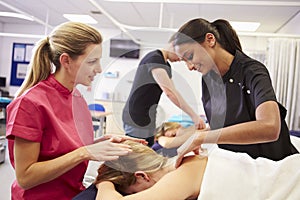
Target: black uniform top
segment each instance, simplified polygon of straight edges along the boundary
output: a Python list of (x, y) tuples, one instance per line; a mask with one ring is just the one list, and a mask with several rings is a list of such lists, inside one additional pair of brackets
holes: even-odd
[(228, 72), (222, 77), (216, 74), (216, 72), (212, 71), (202, 77), (202, 99), (204, 107), (211, 129), (216, 129), (229, 126), (240, 123), (256, 120), (255, 113), (256, 108), (262, 103), (268, 101), (276, 101), (279, 107), (281, 116), (281, 132), (278, 140), (274, 142), (262, 143), (247, 145), (241, 145), (223, 144), (218, 146), (221, 148), (237, 152), (243, 152), (248, 153), (252, 158), (263, 157), (275, 160), (279, 160), (298, 151), (295, 148), (291, 143), (288, 128), (285, 121), (286, 110), (282, 105), (278, 103), (272, 86), (270, 77), (267, 68), (261, 63), (247, 56), (240, 51), (236, 51), (236, 54)]
[(155, 128), (156, 114), (156, 109), (162, 93), (162, 90), (153, 77), (151, 70), (157, 68), (161, 68), (166, 70), (169, 78), (172, 78), (171, 67), (169, 63), (165, 61), (162, 52), (159, 50), (154, 50), (156, 51), (149, 52), (140, 62), (136, 72), (131, 90), (127, 101), (123, 110), (122, 118), (123, 122), (132, 126), (148, 128)]

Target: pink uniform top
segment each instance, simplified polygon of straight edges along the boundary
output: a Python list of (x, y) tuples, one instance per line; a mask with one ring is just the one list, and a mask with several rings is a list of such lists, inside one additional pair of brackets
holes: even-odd
[[(6, 132), (8, 140), (9, 155), (12, 166), (14, 167), (14, 158), (13, 149), (15, 136), (31, 141), (40, 143), (40, 149), (38, 161), (44, 161), (54, 159), (78, 148), (84, 145), (92, 143), (93, 139), (93, 132), (91, 115), (88, 109), (86, 102), (77, 89), (71, 92), (57, 81), (52, 74), (48, 79), (42, 81), (22, 95), (11, 102), (7, 108), (7, 127)], [(87, 167), (88, 161), (84, 161), (75, 167), (52, 181), (44, 183), (27, 190), (22, 189), (15, 180), (12, 186), (12, 199), (20, 200), (23, 199), (40, 199), (44, 200), (49, 199), (69, 200), (81, 191), (85, 189), (82, 182)]]

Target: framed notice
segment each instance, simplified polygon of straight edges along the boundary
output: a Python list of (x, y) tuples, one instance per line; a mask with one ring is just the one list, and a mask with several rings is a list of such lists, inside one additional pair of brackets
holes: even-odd
[(19, 43), (13, 43), (12, 60), (11, 70), (11, 74), (10, 85), (15, 86), (20, 86), (24, 80), (25, 79), (32, 53), (32, 50), (34, 46), (34, 44)]

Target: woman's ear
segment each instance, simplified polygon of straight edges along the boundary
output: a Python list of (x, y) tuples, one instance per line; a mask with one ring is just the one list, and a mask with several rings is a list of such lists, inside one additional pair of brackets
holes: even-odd
[(209, 33), (207, 33), (206, 36), (206, 41), (207, 41), (209, 46), (212, 47), (214, 47), (216, 43), (216, 39), (214, 35), (215, 34)]
[(60, 56), (60, 60), (61, 66), (66, 67), (64, 68), (69, 68), (69, 67), (71, 60), (70, 56), (66, 53), (62, 53)]
[(146, 173), (143, 171), (138, 171), (134, 173), (135, 176), (137, 180), (146, 180), (148, 183), (150, 180), (150, 176)]

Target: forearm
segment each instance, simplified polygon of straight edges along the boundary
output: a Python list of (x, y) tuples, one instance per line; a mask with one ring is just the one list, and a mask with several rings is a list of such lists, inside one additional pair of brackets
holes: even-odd
[(277, 140), (276, 134), (272, 134), (275, 131), (273, 127), (263, 122), (257, 121), (251, 121), (253, 122), (248, 122), (230, 126), (220, 129), (207, 131), (198, 133), (199, 138), (201, 143), (207, 143), (228, 144), (250, 144), (270, 142)]
[(33, 187), (52, 180), (60, 176), (76, 166), (83, 161), (88, 159), (87, 157), (88, 155), (82, 147), (69, 153), (54, 159), (46, 161), (33, 163), (25, 169), (21, 168), (20, 169), (16, 163), (16, 175), (18, 182), (23, 189), (29, 189)]
[(165, 70), (161, 68), (154, 68), (156, 69), (152, 69), (152, 74), (155, 80), (166, 95), (177, 107), (181, 109), (192, 118), (195, 123), (199, 123), (198, 115), (194, 112), (192, 108), (187, 104), (178, 91), (175, 87), (173, 82), (170, 78)]
[(176, 136), (180, 136), (184, 134), (191, 134), (195, 133), (196, 129), (195, 125), (191, 125), (187, 127), (180, 127), (177, 132), (176, 135)]
[(184, 136), (169, 138), (167, 138), (163, 140), (159, 140), (159, 144), (165, 148), (174, 148), (178, 147), (184, 143), (191, 135), (186, 134), (184, 138)]
[(257, 121), (251, 121), (253, 122), (249, 122), (235, 125), (230, 127), (224, 128), (224, 136), (222, 133), (220, 139), (222, 143), (227, 143), (230, 141), (234, 140), (236, 143), (241, 144), (250, 144), (259, 143), (270, 142), (274, 141), (278, 139), (274, 133), (275, 131), (274, 127), (268, 125), (263, 122)]
[(171, 91), (170, 89), (167, 93), (166, 91), (168, 97), (176, 106), (182, 110), (188, 115), (191, 117), (194, 122), (198, 122), (200, 120), (200, 116), (197, 115), (194, 111), (187, 103), (179, 93), (175, 90)]
[[(167, 137), (163, 136), (158, 139), (159, 144), (165, 148), (175, 148), (181, 146), (191, 135), (195, 133), (195, 129), (192, 125), (192, 127), (187, 129), (183, 129), (182, 133), (179, 135), (175, 137)], [(186, 130), (186, 132), (183, 131)]]

